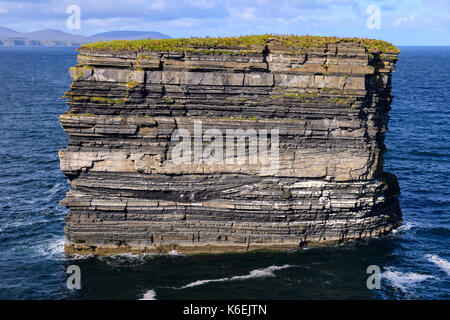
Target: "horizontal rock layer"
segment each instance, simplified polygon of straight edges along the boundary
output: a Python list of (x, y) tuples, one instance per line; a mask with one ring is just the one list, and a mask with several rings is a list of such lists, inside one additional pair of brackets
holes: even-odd
[[(335, 43), (298, 52), (269, 41), (261, 52), (250, 52), (234, 48), (232, 53), (210, 52), (80, 49), (78, 66), (71, 68), (72, 85), (66, 96), (71, 110), (59, 118), (69, 137), (68, 147), (60, 151), (61, 168), (71, 182), (72, 188), (62, 202), (71, 210), (66, 219), (66, 252), (108, 254), (123, 252), (166, 252), (172, 250), (189, 253), (291, 248), (375, 236), (390, 230), (400, 224), (401, 214), (397, 198), (399, 190), (395, 175), (383, 172), (384, 134), (387, 128), (392, 73), (397, 57), (394, 53), (371, 52), (357, 43)], [(195, 139), (204, 141), (200, 153), (208, 147), (208, 132), (226, 132), (233, 129), (260, 133), (267, 129), (268, 154), (277, 151), (276, 167), (267, 168), (261, 159), (251, 163), (252, 140), (237, 140), (234, 148), (243, 147), (244, 155), (230, 154), (220, 163), (197, 161), (179, 163), (172, 158), (177, 145), (173, 135), (183, 129), (191, 134), (189, 142), (195, 152)], [(277, 129), (278, 145), (272, 139)]]

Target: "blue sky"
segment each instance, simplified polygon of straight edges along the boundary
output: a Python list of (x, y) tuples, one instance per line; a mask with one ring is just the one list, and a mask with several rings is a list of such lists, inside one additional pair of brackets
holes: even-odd
[[(0, 0), (0, 26), (12, 28), (19, 31), (33, 31), (46, 28), (53, 28), (68, 32), (89, 35), (100, 32), (116, 30), (135, 30), (158, 31), (173, 37), (208, 36), (233, 36), (238, 35), (272, 33), (284, 34), (370, 37), (386, 40), (398, 45), (450, 45), (450, 0), (373, 0), (369, 1), (343, 0), (210, 0), (118, 0), (114, 1), (98, 0), (39, 0), (5, 1)], [(66, 10), (69, 5), (79, 5), (81, 12), (81, 30), (67, 30), (66, 21), (69, 15)], [(370, 15), (366, 9), (371, 5), (375, 5), (380, 9), (381, 29), (368, 29), (366, 22)]]

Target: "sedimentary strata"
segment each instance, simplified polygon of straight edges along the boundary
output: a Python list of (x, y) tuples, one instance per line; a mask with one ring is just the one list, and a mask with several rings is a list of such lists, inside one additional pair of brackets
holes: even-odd
[[(66, 220), (66, 252), (108, 254), (123, 252), (141, 253), (177, 251), (186, 253), (217, 252), (294, 248), (376, 236), (399, 225), (401, 216), (398, 200), (399, 189), (395, 176), (383, 171), (384, 140), (391, 100), (391, 77), (399, 51), (388, 43), (372, 40), (307, 37), (255, 36), (237, 38), (148, 40), (123, 42), (117, 41), (85, 45), (79, 49), (78, 65), (70, 70), (73, 82), (66, 96), (71, 110), (59, 118), (69, 138), (67, 148), (60, 151), (61, 168), (73, 187), (61, 203), (71, 209)], [(237, 151), (240, 143), (245, 153), (227, 153), (225, 142), (222, 162), (197, 161), (211, 142), (211, 133), (225, 133), (233, 129), (259, 133), (257, 139), (232, 140)], [(180, 140), (173, 137), (178, 132), (189, 132), (193, 161), (180, 163), (172, 158)], [(251, 162), (252, 146), (264, 140), (270, 155), (277, 154), (276, 165), (264, 163), (261, 158)], [(203, 143), (198, 150), (195, 141)]]

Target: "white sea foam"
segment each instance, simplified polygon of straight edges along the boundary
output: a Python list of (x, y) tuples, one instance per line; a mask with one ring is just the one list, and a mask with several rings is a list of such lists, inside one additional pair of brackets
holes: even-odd
[(58, 260), (64, 258), (64, 244), (65, 240), (63, 235), (62, 237), (48, 239), (39, 243), (35, 246), (37, 253), (50, 259)]
[(143, 297), (140, 299), (138, 300), (156, 300), (156, 292), (153, 290), (148, 290), (148, 291), (144, 293)]
[(144, 254), (124, 253), (123, 253), (118, 253), (106, 257), (107, 260), (108, 258), (115, 259), (120, 259), (139, 260), (141, 259), (146, 255)]
[(48, 192), (51, 194), (55, 194), (61, 187), (62, 185), (60, 183), (56, 183)]
[(106, 263), (113, 266), (119, 266), (123, 265), (130, 266), (136, 266), (141, 265), (146, 263), (147, 259), (148, 258), (152, 258), (152, 254), (144, 254), (122, 253), (118, 253), (120, 254), (116, 254), (108, 256), (99, 256), (98, 259), (105, 262)]
[(56, 183), (50, 190), (48, 190), (49, 195), (45, 198), (48, 200), (52, 198), (55, 195), (61, 190), (62, 190), (64, 186), (61, 184), (60, 183)]
[(182, 256), (184, 255), (174, 250), (171, 251), (163, 254), (157, 253), (120, 253), (107, 256), (100, 256), (99, 258), (100, 260), (104, 260), (108, 263), (114, 263), (120, 261), (136, 262), (140, 262), (144, 263), (146, 259), (151, 259), (158, 256), (169, 256), (173, 257), (178, 256)]
[(202, 285), (213, 282), (219, 282), (234, 281), (245, 280), (254, 278), (273, 277), (275, 276), (274, 271), (280, 270), (288, 268), (293, 267), (292, 265), (285, 265), (281, 266), (272, 266), (265, 268), (261, 269), (257, 269), (250, 271), (250, 273), (246, 275), (235, 276), (223, 278), (215, 279), (199, 280), (188, 284), (177, 289), (182, 289), (194, 287)]
[(450, 262), (436, 255), (430, 254), (428, 254), (424, 256), (428, 259), (427, 260), (435, 264), (443, 270), (449, 275), (450, 275)]
[(403, 224), (399, 227), (393, 230), (392, 233), (395, 234), (399, 232), (409, 231), (409, 230), (415, 226), (415, 225), (410, 222), (406, 222), (408, 223)]
[(168, 251), (167, 255), (172, 256), (182, 256), (182, 254), (175, 250), (173, 250), (169, 252)]
[(68, 260), (83, 260), (91, 258), (96, 256), (93, 254), (75, 254), (71, 254), (67, 256)]
[(10, 223), (8, 223), (2, 228), (0, 228), (0, 232), (3, 232), (9, 229), (19, 228), (23, 228), (34, 225), (35, 224), (48, 222), (48, 220), (44, 219), (38, 219), (32, 220), (28, 219), (30, 220), (15, 221)]
[(418, 283), (422, 282), (428, 279), (433, 279), (434, 277), (429, 275), (410, 272), (402, 272), (394, 270), (395, 269), (391, 267), (387, 267), (385, 272), (381, 273), (381, 277), (387, 280), (395, 287), (401, 290), (406, 293), (410, 287), (414, 287)]

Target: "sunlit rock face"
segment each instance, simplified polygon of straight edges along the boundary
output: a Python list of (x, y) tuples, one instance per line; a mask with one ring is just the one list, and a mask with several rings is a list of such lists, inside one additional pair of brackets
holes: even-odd
[(302, 48), (288, 47), (275, 37), (258, 46), (234, 46), (185, 50), (127, 49), (82, 47), (78, 57), (79, 65), (70, 69), (73, 82), (66, 96), (71, 110), (59, 118), (69, 138), (68, 146), (60, 152), (61, 168), (73, 187), (61, 203), (70, 209), (65, 228), (67, 253), (96, 254), (168, 252), (172, 250), (187, 253), (242, 251), (261, 249), (284, 249), (333, 243), (354, 239), (373, 237), (391, 230), (400, 224), (401, 216), (398, 200), (399, 188), (395, 176), (383, 171), (384, 136), (387, 126), (391, 100), (391, 77), (397, 58), (397, 51), (369, 48), (357, 41), (336, 40)]

